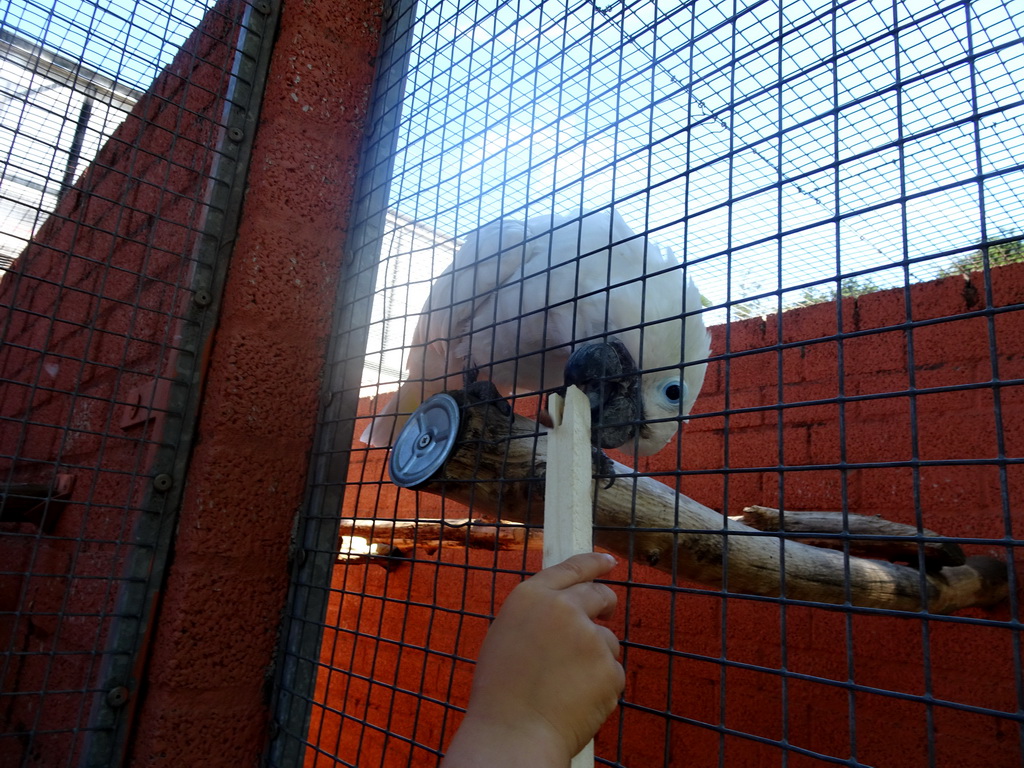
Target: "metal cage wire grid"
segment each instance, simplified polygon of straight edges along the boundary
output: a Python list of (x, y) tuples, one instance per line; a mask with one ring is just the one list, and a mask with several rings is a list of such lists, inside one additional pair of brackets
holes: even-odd
[(113, 765), (125, 757), (128, 723), (138, 699), (140, 662), (166, 563), (196, 410), (200, 351), (213, 326), (225, 267), (224, 238), (229, 238), (240, 207), (240, 179), (254, 122), (252, 110), (262, 92), (259, 64), (269, 50), (268, 15), (241, 3), (50, 3), (14, 1), (0, 12), (0, 323), (2, 390), (0, 418), (0, 636), (4, 653), (0, 673), (0, 761), (5, 765)]
[[(635, 233), (670, 248), (703, 293), (700, 311), (714, 339), (704, 388), (680, 437), (652, 458), (613, 454), (641, 477), (656, 478), (722, 514), (715, 528), (728, 556), (741, 534), (727, 519), (749, 505), (842, 512), (842, 530), (823, 536), (847, 558), (878, 536), (854, 534), (847, 515), (882, 515), (952, 545), (1005, 560), (1014, 585), (1020, 484), (1019, 405), (1021, 142), (1022, 9), (1002, 2), (851, 2), (636, 3), (398, 3), (388, 8), (378, 87), (337, 322), (310, 499), (302, 527), (303, 564), (296, 577), (279, 678), (274, 765), (434, 765), (459, 721), (483, 632), (511, 586), (540, 565), (537, 528), (493, 524), (476, 505), (390, 484), (384, 447), (368, 447), (358, 436), (403, 380), (423, 302), (468, 237), (491, 221), (616, 210)], [(619, 710), (597, 736), (597, 763), (611, 765), (1017, 765), (1022, 757), (1020, 623), (1016, 592), (994, 608), (907, 611), (857, 604), (850, 581), (837, 606), (798, 597), (783, 574), (780, 594), (751, 594), (728, 577), (702, 584), (631, 557), (609, 579), (622, 598), (614, 626), (622, 639), (628, 681)], [(792, 535), (772, 532), (781, 571)], [(925, 584), (924, 558), (901, 557)], [(520, 414), (535, 413), (531, 393), (514, 399)], [(668, 527), (679, 539), (697, 531)], [(504, 348), (489, 362), (515, 357)]]
[[(387, 4), (379, 73), (325, 380), (324, 405), (276, 678), (270, 765), (435, 765), (461, 718), (480, 641), (507, 591), (540, 564), (537, 523), (492, 525), (479, 504), (394, 487), (385, 470), (386, 451), (357, 439), (403, 378), (420, 309), (436, 279), (477, 229), (493, 221), (616, 210), (634, 233), (670, 249), (704, 296), (697, 313), (713, 333), (704, 387), (681, 435), (653, 457), (613, 453), (627, 468), (615, 483), (661, 482), (720, 513), (714, 526), (669, 525), (659, 529), (683, 543), (695, 534), (722, 542), (727, 575), (716, 580), (684, 578), (684, 552), (653, 567), (651, 557), (627, 557), (608, 580), (621, 596), (613, 626), (623, 641), (627, 686), (618, 711), (597, 737), (597, 762), (609, 765), (1018, 765), (1024, 755), (1019, 596), (945, 613), (861, 604), (855, 597), (858, 553), (893, 536), (854, 533), (851, 516), (881, 514), (950, 548), (1005, 561), (1015, 586), (1021, 474), (1021, 154), (1022, 10), (1012, 3), (899, 1), (579, 4), (415, 2)], [(0, 226), (3, 516), (0, 526), (3, 750), (17, 764), (106, 764), (123, 756), (143, 642), (170, 541), (197, 408), (198, 354), (215, 318), (273, 23), (272, 4), (221, 2), (205, 16), (204, 3), (13, 3), (2, 12)], [(844, 527), (818, 539), (839, 547), (846, 572), (838, 602), (799, 597), (787, 547), (799, 534), (743, 531), (726, 518), (752, 505), (843, 512)], [(776, 550), (782, 593), (753, 594), (727, 566), (752, 538)], [(923, 535), (898, 557), (916, 584), (933, 583)], [(598, 525), (595, 534), (632, 542), (636, 527)], [(521, 416), (535, 415), (535, 392), (514, 398)], [(653, 292), (664, 274), (623, 281)], [(500, 350), (490, 362), (516, 361), (516, 350)]]

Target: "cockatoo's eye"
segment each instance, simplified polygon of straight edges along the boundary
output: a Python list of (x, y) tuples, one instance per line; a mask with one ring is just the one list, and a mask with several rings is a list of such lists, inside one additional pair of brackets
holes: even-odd
[(683, 392), (683, 388), (681, 384), (678, 380), (670, 380), (663, 385), (662, 390), (663, 395), (669, 403), (675, 405), (679, 403), (682, 397)]

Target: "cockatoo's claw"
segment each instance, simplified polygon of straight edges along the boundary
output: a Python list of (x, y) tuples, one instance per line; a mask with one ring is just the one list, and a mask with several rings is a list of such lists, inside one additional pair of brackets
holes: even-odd
[(494, 405), (502, 415), (512, 416), (512, 409), (509, 403), (498, 391), (492, 382), (488, 380), (469, 382), (463, 391), (463, 397), (467, 403), (489, 403)]
[(565, 369), (565, 383), (567, 387), (574, 384), (586, 394), (591, 403), (592, 442), (601, 448), (617, 448), (632, 442), (644, 417), (639, 385), (639, 372), (627, 348), (618, 340), (613, 338), (606, 342), (597, 342), (581, 345), (571, 354)]
[(537, 415), (537, 422), (548, 428), (553, 428), (554, 424), (550, 412), (547, 408), (539, 408)]
[(596, 475), (604, 477), (604, 481), (603, 489), (606, 490), (612, 486), (615, 481), (614, 462), (597, 445), (592, 446), (593, 460)]
[(463, 380), (464, 388), (467, 389), (479, 379), (479, 367), (472, 367), (464, 370), (463, 373)]

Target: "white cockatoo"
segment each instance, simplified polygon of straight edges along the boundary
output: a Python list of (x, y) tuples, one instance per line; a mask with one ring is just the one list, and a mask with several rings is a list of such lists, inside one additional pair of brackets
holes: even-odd
[(677, 432), (681, 418), (688, 415), (703, 384), (711, 340), (702, 319), (700, 293), (669, 250), (633, 233), (617, 213), (605, 211), (575, 217), (543, 216), (526, 221), (498, 220), (469, 235), (450, 266), (435, 281), (418, 320), (406, 365), (409, 376), (361, 436), (363, 442), (376, 446), (389, 446), (409, 416), (427, 397), (477, 378), (490, 380), (502, 394), (552, 391), (572, 382), (582, 387), (591, 400), (595, 443), (648, 456), (660, 450)]

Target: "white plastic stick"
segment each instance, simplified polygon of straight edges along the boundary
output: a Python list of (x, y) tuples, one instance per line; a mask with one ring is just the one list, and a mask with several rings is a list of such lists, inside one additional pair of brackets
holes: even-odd
[[(548, 460), (546, 470), (543, 564), (546, 568), (576, 554), (593, 551), (593, 486), (590, 429), (590, 407), (588, 398), (574, 385), (568, 388), (565, 398), (553, 394), (549, 396), (548, 407), (553, 426), (548, 439)], [(571, 760), (571, 768), (594, 768), (594, 747), (591, 741)]]

